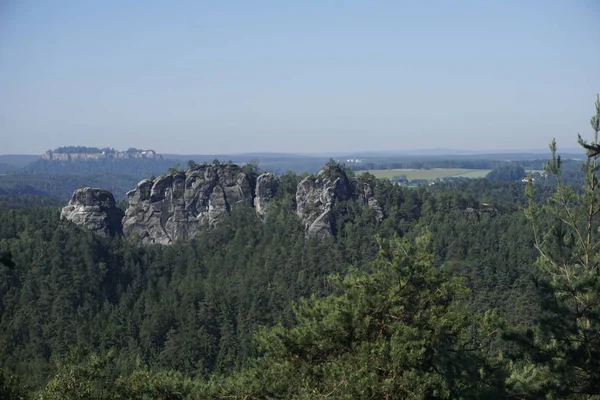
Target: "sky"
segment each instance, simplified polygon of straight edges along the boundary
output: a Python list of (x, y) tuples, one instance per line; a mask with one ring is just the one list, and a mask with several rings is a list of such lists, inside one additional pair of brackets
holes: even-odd
[(38, 154), (63, 145), (153, 149), (160, 153), (197, 154), (226, 154), (250, 152), (314, 153), (376, 151), (407, 151), (421, 149), (492, 150), (544, 150), (553, 137), (560, 148), (577, 148), (576, 133), (591, 137), (589, 122), (600, 87), (600, 2), (594, 0), (327, 1), (323, 0), (281, 1), (176, 1), (0, 0), (0, 154)]

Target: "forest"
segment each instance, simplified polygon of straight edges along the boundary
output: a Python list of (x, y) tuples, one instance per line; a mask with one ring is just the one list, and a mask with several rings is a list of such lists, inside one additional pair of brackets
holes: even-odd
[[(102, 238), (59, 218), (61, 204), (35, 196), (0, 195), (0, 399), (356, 399), (591, 399), (600, 398), (600, 195), (597, 156), (589, 157), (582, 167), (581, 184), (565, 178), (563, 161), (553, 140), (545, 168), (550, 179), (542, 183), (476, 179), (415, 188), (402, 187), (366, 174), (355, 175), (348, 170), (356, 190), (364, 183), (372, 185), (384, 218), (374, 218), (373, 211), (355, 199), (335, 203), (333, 237), (308, 239), (296, 214), (294, 193), (301, 176), (292, 172), (283, 174), (275, 198), (263, 220), (249, 207), (236, 207), (214, 228), (202, 232), (193, 239), (166, 246), (136, 244), (120, 237)], [(597, 146), (600, 127), (599, 101), (591, 122), (594, 136), (589, 144), (579, 137), (581, 146)]]

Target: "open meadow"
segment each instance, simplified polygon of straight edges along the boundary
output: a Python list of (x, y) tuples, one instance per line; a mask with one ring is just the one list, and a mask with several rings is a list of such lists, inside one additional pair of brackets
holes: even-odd
[(482, 178), (486, 176), (491, 170), (487, 169), (482, 169), (478, 170), (472, 169), (448, 168), (434, 168), (432, 169), (398, 169), (376, 170), (360, 171), (359, 173), (369, 172), (378, 178), (384, 178), (391, 179), (395, 177), (403, 176), (410, 181), (416, 179), (434, 180), (451, 177)]

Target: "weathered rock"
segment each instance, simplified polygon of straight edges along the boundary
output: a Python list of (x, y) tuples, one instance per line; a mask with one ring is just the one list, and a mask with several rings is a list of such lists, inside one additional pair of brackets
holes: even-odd
[[(276, 196), (280, 183), (279, 177), (269, 172), (259, 176), (247, 175), (239, 166), (231, 164), (196, 165), (189, 170), (140, 181), (135, 189), (127, 193), (129, 205), (125, 213), (117, 208), (111, 192), (99, 189), (84, 188), (74, 192), (72, 201), (63, 210), (62, 217), (93, 230), (103, 236), (113, 235), (121, 232), (128, 238), (146, 243), (169, 244), (176, 240), (193, 238), (198, 232), (215, 225), (231, 212), (232, 207), (239, 205), (254, 207), (258, 215), (264, 216), (272, 199)], [(298, 184), (296, 193), (297, 215), (304, 226), (307, 237), (327, 237), (333, 234), (333, 212), (336, 202), (354, 199), (372, 210), (377, 221), (384, 219), (382, 209), (373, 195), (374, 182), (358, 180), (356, 184), (351, 183), (344, 169), (337, 164), (328, 164), (315, 176), (305, 178)]]
[(256, 181), (254, 204), (256, 211), (259, 215), (264, 216), (268, 205), (276, 194), (280, 181), (276, 175), (272, 173), (266, 173), (259, 176)]
[(65, 219), (91, 230), (94, 234), (104, 237), (113, 236), (122, 233), (121, 221), (124, 213), (121, 209), (117, 208), (113, 194), (107, 190), (85, 187), (76, 190), (67, 206), (62, 209), (61, 218)]
[(318, 174), (316, 178), (312, 177), (308, 177), (302, 180), (298, 185), (296, 194), (297, 214), (305, 227), (307, 236), (312, 237), (325, 237), (332, 234), (332, 211), (335, 202), (349, 199), (355, 196), (349, 179), (344, 170), (339, 165), (326, 165)]
[(367, 204), (368, 206), (373, 212), (374, 217), (377, 222), (381, 222), (383, 220), (384, 216), (383, 211), (378, 201), (374, 198), (369, 198)]
[(129, 205), (123, 221), (123, 232), (128, 237), (136, 237), (146, 243), (169, 244), (175, 240), (193, 238), (202, 228), (212, 226), (229, 213), (233, 205), (241, 203), (251, 207), (253, 201), (250, 180), (239, 166), (231, 164), (222, 164), (218, 165), (198, 165), (185, 172), (179, 172), (173, 175), (162, 176), (154, 180), (142, 180), (135, 189), (127, 194)]
[(363, 205), (369, 207), (373, 212), (374, 217), (377, 222), (381, 222), (384, 217), (383, 211), (378, 201), (374, 197), (373, 188), (369, 184), (365, 183), (363, 186), (363, 189), (361, 197), (363, 200)]

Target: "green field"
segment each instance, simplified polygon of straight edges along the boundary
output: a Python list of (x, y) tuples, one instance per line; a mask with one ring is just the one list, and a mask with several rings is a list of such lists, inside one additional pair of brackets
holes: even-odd
[(404, 175), (409, 181), (416, 179), (434, 180), (451, 177), (480, 178), (485, 177), (491, 170), (487, 169), (483, 170), (464, 169), (456, 168), (436, 168), (432, 169), (398, 169), (376, 170), (360, 171), (363, 172), (368, 172), (379, 178), (386, 178), (390, 179), (396, 177)]

